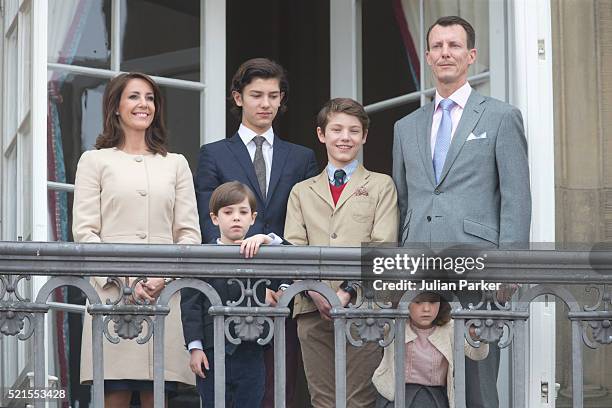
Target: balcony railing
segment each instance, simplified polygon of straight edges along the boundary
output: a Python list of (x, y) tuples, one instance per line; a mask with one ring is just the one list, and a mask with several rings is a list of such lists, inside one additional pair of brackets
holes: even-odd
[[(208, 311), (214, 318), (215, 407), (225, 407), (225, 339), (234, 342), (258, 340), (261, 345), (273, 340), (275, 355), (275, 399), (277, 408), (285, 407), (285, 324), (291, 299), (299, 293), (308, 290), (318, 291), (330, 302), (335, 334), (335, 358), (336, 408), (346, 407), (346, 341), (358, 347), (365, 342), (377, 342), (383, 347), (396, 340), (395, 406), (404, 406), (404, 336), (409, 303), (419, 291), (406, 291), (395, 304), (387, 304), (378, 300), (376, 291), (365, 289), (358, 305), (343, 308), (334, 291), (320, 280), (361, 281), (372, 278), (361, 248), (267, 246), (253, 259), (241, 259), (237, 247), (207, 245), (197, 246), (0, 242), (0, 332), (24, 340), (34, 335), (34, 356), (45, 356), (44, 319), (52, 304), (50, 296), (54, 289), (65, 286), (74, 286), (84, 292), (89, 304), (87, 310), (93, 317), (93, 407), (104, 407), (103, 336), (110, 338), (109, 325), (113, 319), (122, 323), (114, 333), (124, 341), (133, 341), (129, 331), (137, 330), (139, 342), (154, 341), (154, 395), (156, 407), (164, 407), (164, 325), (170, 297), (182, 288), (191, 287), (202, 291), (213, 305)], [(493, 292), (484, 291), (479, 303), (463, 308), (455, 298), (451, 302), (455, 331), (454, 352), (456, 408), (465, 407), (465, 385), (463, 339), (478, 346), (466, 333), (473, 326), (483, 342), (496, 343), (502, 348), (512, 345), (512, 407), (526, 407), (528, 338), (527, 333), (530, 305), (538, 296), (552, 295), (562, 300), (570, 310), (567, 316), (571, 323), (573, 407), (583, 407), (583, 377), (582, 342), (592, 348), (612, 343), (612, 291), (612, 252), (601, 250), (579, 251), (527, 250), (487, 251), (478, 252), (486, 258), (486, 268), (462, 274), (433, 269), (416, 276), (433, 280), (477, 282), (481, 280), (521, 284), (522, 288), (510, 302), (500, 304)], [(120, 290), (120, 297), (111, 302), (101, 299), (89, 282), (89, 276), (126, 277), (169, 277), (180, 278), (168, 284), (154, 305), (124, 302), (133, 293), (134, 285), (126, 287), (123, 279), (113, 279)], [(212, 286), (198, 278), (221, 277), (246, 279), (241, 294), (251, 299), (250, 306), (223, 304)], [(272, 307), (254, 298), (252, 288), (272, 278), (290, 278), (296, 281), (282, 295), (276, 307)], [(598, 298), (594, 305), (581, 305), (567, 288), (568, 284), (586, 284), (597, 289)], [(34, 275), (51, 277), (31, 301), (19, 292), (17, 283)], [(45, 388), (45, 358), (36, 357), (34, 387)], [(407, 279), (406, 271), (385, 271), (385, 280)], [(417, 258), (423, 256), (422, 250), (392, 249), (397, 253)], [(242, 323), (235, 326), (236, 338), (226, 328), (230, 320)], [(446, 252), (444, 256), (463, 256), (465, 251)], [(148, 323), (146, 330), (135, 329), (142, 320)], [(262, 339), (265, 325), (269, 326), (269, 335)], [(35, 407), (44, 407), (44, 401), (36, 400)]]

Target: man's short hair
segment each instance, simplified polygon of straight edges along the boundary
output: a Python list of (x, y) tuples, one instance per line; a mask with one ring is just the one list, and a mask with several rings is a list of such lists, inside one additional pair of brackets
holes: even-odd
[(437, 19), (429, 28), (427, 32), (426, 40), (427, 44), (427, 51), (431, 50), (430, 49), (429, 42), (429, 36), (432, 29), (437, 25), (444, 27), (452, 26), (457, 25), (461, 26), (465, 30), (467, 39), (467, 48), (472, 50), (475, 46), (475, 32), (473, 26), (469, 22), (462, 18), (458, 16), (444, 16)]
[(370, 120), (363, 106), (358, 102), (349, 98), (335, 98), (328, 101), (322, 108), (317, 115), (316, 124), (324, 132), (331, 115), (337, 113), (344, 113), (356, 117), (361, 123), (364, 133), (368, 130), (369, 126)]
[(249, 187), (242, 183), (237, 181), (232, 181), (230, 182), (226, 182), (215, 189), (212, 194), (209, 203), (209, 211), (215, 215), (218, 215), (219, 210), (224, 207), (241, 203), (247, 197), (252, 212), (256, 212), (256, 200), (255, 196)]
[(242, 108), (236, 104), (231, 94), (235, 91), (241, 94), (246, 86), (254, 80), (258, 78), (265, 79), (278, 79), (280, 91), (283, 95), (279, 109), (279, 113), (285, 112), (287, 108), (287, 104), (289, 88), (286, 72), (281, 65), (267, 58), (254, 58), (246, 61), (240, 66), (232, 78), (230, 95), (229, 99), (231, 103), (231, 111), (236, 117), (240, 119), (242, 114)]

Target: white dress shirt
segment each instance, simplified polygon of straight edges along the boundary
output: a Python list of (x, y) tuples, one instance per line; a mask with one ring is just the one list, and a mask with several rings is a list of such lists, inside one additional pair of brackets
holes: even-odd
[(252, 162), (255, 156), (256, 148), (255, 142), (253, 140), (254, 137), (259, 135), (264, 137), (265, 141), (262, 146), (262, 150), (265, 164), (266, 164), (266, 190), (268, 190), (270, 179), (273, 154), (274, 133), (272, 127), (262, 134), (257, 133), (242, 124), (241, 124), (238, 131), (239, 136), (247, 148)]
[[(468, 82), (467, 82), (447, 98), (452, 100), (456, 103), (451, 109), (452, 130), (451, 131), (451, 142), (461, 118), (463, 111), (471, 93), (472, 88)], [(431, 132), (431, 148), (432, 160), (434, 152), (436, 139), (442, 116), (442, 109), (439, 105), (443, 98), (436, 90), (434, 110)]]

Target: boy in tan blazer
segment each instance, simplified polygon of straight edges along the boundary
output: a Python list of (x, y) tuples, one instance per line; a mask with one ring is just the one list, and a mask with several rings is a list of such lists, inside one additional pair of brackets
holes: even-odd
[[(368, 171), (356, 159), (368, 135), (369, 118), (361, 105), (352, 99), (338, 98), (330, 100), (317, 115), (317, 134), (321, 143), (325, 144), (329, 163), (323, 172), (294, 186), (289, 197), (285, 227), (285, 239), (295, 245), (338, 246), (360, 246), (364, 243), (396, 243), (398, 219), (397, 194), (392, 179), (386, 175)], [(329, 304), (318, 292), (310, 291), (296, 298), (294, 312), (298, 325), (298, 336), (301, 344), (303, 361), (313, 408), (331, 408), (335, 407), (334, 344), (334, 333)], [(381, 360), (381, 351), (375, 343), (370, 343), (358, 348), (347, 343), (347, 407), (361, 408), (374, 406), (376, 393), (371, 381), (372, 375)], [(344, 307), (356, 294), (356, 289), (345, 282), (326, 282), (335, 290)]]

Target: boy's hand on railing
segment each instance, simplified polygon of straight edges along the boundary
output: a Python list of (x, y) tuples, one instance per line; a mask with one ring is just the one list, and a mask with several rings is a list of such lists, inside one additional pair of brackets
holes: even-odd
[(210, 369), (208, 360), (203, 350), (199, 349), (191, 349), (190, 352), (190, 367), (193, 373), (197, 375), (202, 378), (206, 378), (205, 371), (208, 371)]
[[(330, 310), (331, 312), (331, 306), (327, 300), (323, 296), (317, 292), (313, 291), (308, 291), (308, 295), (311, 299), (317, 308), (320, 314), (322, 319), (330, 321), (332, 320)], [(343, 290), (339, 289), (336, 294), (341, 302), (342, 307), (346, 307), (349, 302), (351, 298), (350, 294)]]
[(266, 302), (271, 306), (276, 306), (279, 299), (282, 293), (282, 291), (280, 290), (276, 292), (271, 289), (267, 288), (266, 289)]
[(351, 294), (348, 292), (342, 289), (339, 289), (336, 293), (341, 302), (342, 306), (342, 307), (346, 307), (349, 302), (350, 302), (351, 298)]
[(240, 254), (243, 254), (245, 258), (250, 258), (254, 257), (257, 253), (260, 245), (264, 244), (268, 244), (272, 242), (272, 239), (268, 235), (262, 234), (257, 234), (253, 236), (245, 239), (241, 241), (236, 241), (236, 243), (240, 243)]
[(331, 306), (327, 300), (323, 296), (317, 292), (313, 291), (308, 291), (308, 295), (313, 302), (317, 308), (319, 312), (322, 319), (325, 320), (331, 321), (331, 313), (330, 315)]

